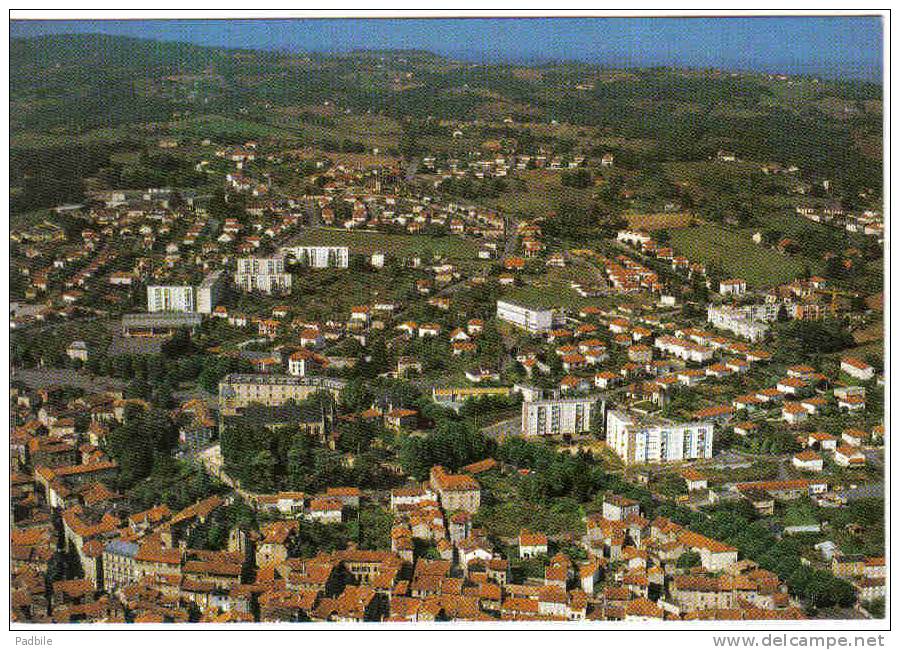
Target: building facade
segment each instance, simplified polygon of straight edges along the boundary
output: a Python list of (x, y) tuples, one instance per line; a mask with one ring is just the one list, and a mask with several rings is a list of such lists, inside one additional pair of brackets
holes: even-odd
[(349, 247), (343, 246), (293, 246), (280, 249), (282, 254), (295, 260), (300, 264), (312, 268), (349, 268)]
[(194, 287), (186, 285), (181, 286), (167, 285), (169, 286), (153, 285), (147, 287), (147, 312), (177, 312), (188, 313), (196, 311), (195, 292)]
[(522, 435), (527, 437), (553, 435), (576, 435), (590, 432), (596, 396), (583, 397), (564, 399), (554, 399), (522, 402)]
[(275, 294), (290, 293), (292, 282), (291, 274), (285, 272), (284, 257), (278, 255), (270, 257), (256, 257), (238, 258), (237, 263), (237, 270), (235, 276), (235, 285), (245, 291), (258, 291), (268, 294)]
[(718, 306), (710, 305), (707, 310), (707, 321), (718, 329), (723, 329), (743, 338), (753, 341), (757, 341), (765, 337), (770, 329), (768, 322), (776, 319), (781, 305), (776, 303), (738, 307), (724, 305)]
[(503, 320), (534, 334), (546, 332), (552, 329), (554, 319), (552, 310), (546, 309), (532, 309), (514, 302), (497, 300), (497, 318)]
[(626, 464), (654, 462), (669, 462), (698, 459), (711, 458), (712, 454), (714, 425), (710, 422), (677, 423), (661, 419), (642, 419), (623, 412), (614, 410), (607, 413), (606, 422), (606, 433), (607, 443)]
[(225, 283), (225, 274), (223, 270), (217, 270), (208, 274), (197, 288), (196, 293), (196, 311), (203, 314), (211, 314), (213, 310), (217, 305)]
[(267, 406), (281, 406), (290, 400), (300, 402), (316, 392), (327, 391), (337, 398), (346, 383), (341, 380), (327, 377), (311, 376), (302, 377), (268, 374), (229, 374), (219, 384), (219, 407), (222, 415), (234, 415), (241, 409), (255, 402)]

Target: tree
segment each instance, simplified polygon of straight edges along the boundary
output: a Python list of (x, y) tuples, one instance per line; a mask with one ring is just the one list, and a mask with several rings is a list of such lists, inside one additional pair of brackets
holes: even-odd
[(701, 558), (699, 554), (693, 551), (687, 551), (679, 557), (676, 563), (677, 568), (682, 569), (689, 569), (701, 565)]
[(275, 473), (276, 461), (271, 452), (267, 449), (263, 449), (256, 454), (250, 462), (250, 469), (254, 478), (253, 487), (257, 490), (264, 493), (274, 491), (275, 481)]
[(798, 320), (778, 327), (777, 331), (780, 343), (776, 352), (782, 357), (789, 358), (799, 356), (805, 356), (834, 353), (853, 345), (854, 341), (852, 334), (844, 328), (839, 321), (814, 321)]
[(784, 322), (788, 322), (790, 319), (786, 305), (783, 304), (779, 307), (776, 318), (777, 322), (783, 323)]
[(581, 168), (571, 172), (563, 172), (561, 175), (561, 184), (566, 187), (570, 187), (578, 189), (582, 189), (590, 187), (593, 183), (592, 175), (589, 169)]

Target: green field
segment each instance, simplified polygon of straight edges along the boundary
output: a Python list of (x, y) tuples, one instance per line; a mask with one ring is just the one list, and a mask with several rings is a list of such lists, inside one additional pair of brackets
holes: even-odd
[(352, 231), (324, 228), (314, 228), (305, 231), (291, 242), (295, 245), (348, 246), (352, 253), (369, 254), (380, 252), (396, 255), (409, 255), (418, 254), (427, 257), (436, 255), (451, 258), (473, 258), (479, 249), (476, 243), (457, 236), (434, 237), (425, 235), (404, 235), (367, 231)]
[[(793, 280), (802, 275), (808, 263), (804, 258), (786, 256), (756, 244), (751, 239), (752, 231), (737, 231), (714, 225), (708, 224), (684, 229), (672, 230), (670, 234), (672, 245), (678, 253), (694, 261), (706, 264), (713, 262), (719, 263), (729, 277), (742, 278), (753, 288), (767, 287)], [(816, 272), (816, 264), (810, 264), (811, 270)]]
[(509, 213), (520, 213), (531, 216), (545, 216), (550, 212), (555, 212), (563, 202), (570, 202), (581, 205), (588, 205), (594, 188), (577, 189), (563, 186), (561, 182), (563, 170), (538, 170), (516, 171), (508, 181), (509, 189), (495, 198), (483, 199), (485, 205)]

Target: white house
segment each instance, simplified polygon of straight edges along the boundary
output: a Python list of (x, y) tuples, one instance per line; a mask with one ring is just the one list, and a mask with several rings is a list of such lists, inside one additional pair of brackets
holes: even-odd
[(834, 453), (834, 457), (835, 463), (843, 467), (857, 467), (865, 465), (866, 457), (858, 448), (847, 445), (842, 445), (837, 447)]
[(794, 454), (792, 458), (792, 463), (795, 468), (806, 471), (821, 472), (823, 469), (823, 459), (818, 453), (812, 450), (804, 450), (804, 451)]
[(790, 424), (798, 424), (804, 422), (808, 417), (808, 411), (800, 404), (796, 402), (786, 402), (782, 408), (782, 418)]
[(528, 558), (540, 555), (547, 555), (548, 551), (548, 539), (546, 535), (541, 533), (533, 533), (527, 530), (522, 530), (518, 536), (519, 554), (520, 558)]
[(867, 381), (874, 378), (875, 372), (874, 368), (867, 363), (854, 357), (845, 357), (841, 359), (841, 370), (851, 376), (862, 381)]

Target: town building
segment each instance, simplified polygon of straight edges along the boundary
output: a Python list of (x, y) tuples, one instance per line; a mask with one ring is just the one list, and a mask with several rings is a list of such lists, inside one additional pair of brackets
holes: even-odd
[(770, 327), (767, 322), (773, 320), (777, 317), (777, 311), (770, 319), (769, 315), (772, 310), (772, 305), (765, 304), (739, 307), (728, 305), (708, 305), (707, 310), (707, 321), (718, 329), (723, 329), (754, 342), (764, 338), (768, 334)]
[(591, 430), (592, 419), (594, 415), (595, 404), (598, 399), (595, 395), (586, 397), (563, 398), (529, 401), (524, 401), (521, 408), (522, 418), (521, 433), (525, 437), (555, 435), (577, 435), (587, 433)]
[(193, 286), (185, 285), (149, 285), (147, 289), (147, 311), (151, 313), (158, 312), (178, 312), (187, 313), (196, 312), (195, 291)]
[(477, 480), (467, 474), (451, 474), (441, 466), (436, 466), (431, 469), (430, 476), (430, 487), (436, 492), (439, 497), (441, 505), (448, 514), (460, 510), (471, 513), (476, 513), (480, 505), (480, 486)]
[(217, 305), (225, 284), (225, 272), (222, 270), (215, 270), (206, 275), (196, 290), (196, 312), (203, 314), (211, 314)]
[(678, 423), (660, 418), (636, 416), (615, 409), (607, 412), (606, 423), (606, 435), (607, 443), (626, 464), (653, 462), (670, 462), (708, 458), (712, 457), (714, 426), (711, 422), (699, 422)]
[(533, 334), (538, 334), (550, 331), (553, 327), (554, 321), (554, 311), (544, 308), (530, 308), (515, 302), (497, 300), (497, 318), (510, 323)]
[(311, 268), (349, 268), (349, 247), (343, 246), (289, 246), (280, 248), (281, 254), (302, 266), (307, 266)]
[(327, 391), (337, 398), (344, 387), (345, 382), (339, 379), (319, 376), (300, 377), (270, 374), (229, 374), (219, 382), (219, 407), (222, 415), (233, 415), (252, 403), (257, 403), (267, 407), (280, 406), (291, 400), (299, 403), (316, 392)]
[(290, 293), (292, 282), (292, 278), (290, 273), (285, 272), (285, 261), (283, 256), (278, 255), (270, 257), (254, 257), (238, 258), (237, 263), (237, 270), (235, 276), (235, 285), (246, 292), (259, 291), (268, 294), (283, 294)]

